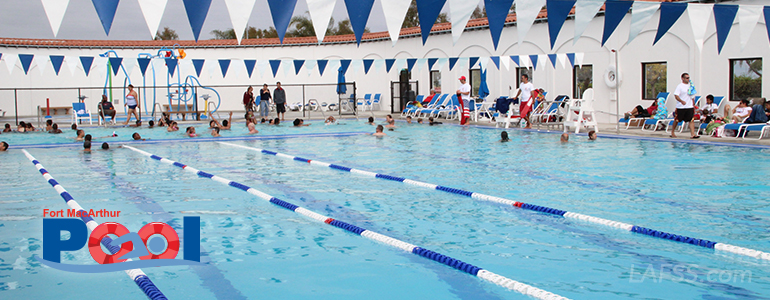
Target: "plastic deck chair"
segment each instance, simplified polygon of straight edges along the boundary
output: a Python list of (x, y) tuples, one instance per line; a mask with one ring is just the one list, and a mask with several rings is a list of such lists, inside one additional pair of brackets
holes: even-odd
[(438, 110), (447, 106), (448, 106), (451, 99), (448, 94), (442, 94), (438, 101), (436, 102), (434, 106), (430, 107), (431, 106), (419, 110), (420, 115), (427, 114), (427, 117), (432, 117), (433, 115), (438, 113)]
[(574, 128), (576, 134), (580, 132), (580, 128), (589, 127), (593, 127), (594, 131), (598, 132), (598, 129), (595, 112), (593, 106), (594, 98), (593, 93), (593, 89), (590, 88), (585, 90), (582, 96), (582, 99), (574, 99), (569, 101), (569, 105), (563, 126), (564, 128), (564, 132), (567, 132), (568, 128)]
[(78, 121), (83, 119), (87, 119), (92, 126), (92, 120), (92, 116), (90, 110), (86, 109), (85, 103), (81, 103), (79, 102), (77, 103), (72, 103), (72, 124), (74, 124)]
[(460, 109), (460, 105), (459, 100), (456, 94), (454, 96), (453, 94), (449, 100), (449, 103), (443, 108), (437, 109), (435, 112), (436, 118), (441, 117), (441, 114), (445, 114), (447, 120), (449, 120), (454, 114), (454, 116), (458, 116), (460, 114), (456, 114), (459, 110)]
[(381, 108), (381, 94), (375, 94), (374, 97), (369, 105), (370, 110), (372, 110), (373, 111), (375, 106), (379, 107), (378, 108), (377, 110), (380, 110)]
[[(624, 129), (628, 130), (631, 125), (632, 122), (636, 121), (637, 123), (637, 127), (644, 127), (644, 122), (653, 117), (651, 116), (652, 117), (647, 117), (639, 118), (633, 117), (629, 119), (625, 119), (625, 118), (619, 120), (619, 123), (624, 123), (626, 124), (626, 128)], [(666, 92), (660, 92), (654, 101), (657, 101), (657, 99), (663, 97), (661, 98), (667, 99), (670, 93)]]
[(358, 98), (356, 104), (357, 110), (362, 111), (366, 111), (366, 110), (368, 106), (371, 101), (371, 94), (365, 94), (364, 98)]
[(421, 108), (416, 108), (411, 112), (413, 117), (417, 117), (421, 115), (423, 110), (427, 112), (428, 111), (437, 107), (438, 103), (442, 103), (447, 95), (445, 94), (434, 94), (434, 95), (430, 102), (426, 105)]
[[(407, 116), (408, 116), (408, 112), (414, 109), (419, 108), (418, 106), (410, 104), (407, 104), (401, 112), (401, 117), (404, 118)], [(417, 95), (415, 101), (419, 103), (421, 103), (424, 98), (424, 95)]]
[[(717, 104), (718, 108), (717, 109), (717, 114), (715, 115), (719, 116), (724, 117), (723, 111), (727, 101), (723, 101), (724, 97), (725, 96), (715, 96), (714, 99), (714, 104)], [(702, 131), (706, 130), (708, 123), (701, 123), (698, 127), (699, 132), (697, 133), (701, 134)], [(705, 97), (702, 98), (703, 103), (705, 103)]]
[[(642, 131), (656, 131), (660, 120), (664, 122), (674, 119), (673, 115), (674, 111), (675, 113), (676, 101), (673, 94), (667, 92), (667, 97), (664, 103), (664, 106), (668, 112), (665, 118), (661, 119), (655, 119), (654, 116), (651, 118), (645, 118), (642, 128)], [(651, 129), (646, 129), (647, 125), (651, 127)]]

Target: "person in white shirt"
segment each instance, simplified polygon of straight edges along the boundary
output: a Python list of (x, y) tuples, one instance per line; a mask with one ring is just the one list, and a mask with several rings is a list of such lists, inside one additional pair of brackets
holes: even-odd
[(465, 125), (469, 116), (469, 111), (468, 111), (471, 87), (467, 82), (465, 76), (460, 76), (459, 80), (461, 84), (460, 88), (455, 92), (460, 99), (461, 109), (462, 113), (462, 117), (460, 123), (461, 125)]
[(749, 105), (750, 101), (745, 99), (738, 104), (733, 111), (733, 115), (731, 119), (732, 123), (741, 123), (751, 114), (752, 110), (752, 109)]
[(706, 96), (706, 105), (702, 108), (701, 115), (702, 122), (709, 123), (711, 119), (712, 119), (717, 116), (719, 105), (715, 104), (714, 101), (714, 96), (710, 94)]
[(678, 85), (674, 93), (674, 96), (676, 101), (676, 118), (671, 133), (671, 137), (675, 137), (676, 128), (679, 122), (688, 122), (692, 139), (699, 138), (697, 134), (693, 120), (694, 116), (694, 106), (692, 97), (689, 93), (690, 87), (690, 77), (688, 73), (683, 73), (681, 76), (682, 83)]
[(526, 121), (526, 125), (525, 129), (531, 129), (531, 125), (529, 117), (529, 114), (532, 110), (532, 105), (533, 101), (531, 101), (532, 93), (534, 89), (534, 85), (529, 82), (529, 78), (527, 74), (521, 74), (521, 82), (519, 86), (519, 90), (515, 98), (519, 98), (520, 104), (520, 117)]

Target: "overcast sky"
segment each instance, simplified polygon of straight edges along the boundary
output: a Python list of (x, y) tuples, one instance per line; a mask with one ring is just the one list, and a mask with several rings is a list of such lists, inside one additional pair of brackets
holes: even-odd
[[(109, 38), (104, 32), (91, 0), (71, 0), (62, 22), (57, 38), (64, 39), (82, 39), (145, 40), (150, 39), (150, 33), (145, 22), (137, 0), (120, 0)], [(0, 37), (11, 38), (54, 38), (51, 28), (40, 0), (0, 0)], [(182, 0), (169, 0), (160, 25), (160, 30), (167, 26), (175, 30), (181, 40), (192, 40), (193, 36)], [(232, 27), (224, 0), (213, 0), (199, 39), (209, 39), (213, 37), (210, 32), (215, 29), (225, 30)], [(248, 25), (260, 28), (267, 28), (273, 25), (271, 15), (266, 0), (257, 0)], [(376, 0), (367, 25), (372, 32), (387, 31), (380, 1)], [(338, 21), (348, 18), (343, 0), (338, 0), (332, 17)], [(298, 0), (294, 15), (304, 14), (307, 10), (306, 0)]]

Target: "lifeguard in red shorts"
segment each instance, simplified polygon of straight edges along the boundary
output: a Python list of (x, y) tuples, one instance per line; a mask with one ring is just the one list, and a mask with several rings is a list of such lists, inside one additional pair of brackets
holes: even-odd
[(461, 84), (460, 88), (456, 92), (461, 107), (462, 115), (460, 122), (461, 125), (465, 125), (469, 117), (469, 110), (468, 106), (470, 97), (471, 87), (466, 81), (466, 77), (462, 75), (459, 79)]
[(532, 93), (535, 88), (533, 84), (529, 80), (529, 76), (526, 74), (521, 74), (521, 82), (519, 86), (519, 90), (516, 97), (520, 102), (520, 117), (526, 121), (526, 129), (531, 129), (531, 123), (529, 118), (529, 114), (532, 110)]

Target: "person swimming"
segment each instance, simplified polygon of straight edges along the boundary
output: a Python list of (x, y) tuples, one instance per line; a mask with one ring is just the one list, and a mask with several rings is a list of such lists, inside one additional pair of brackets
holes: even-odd
[(1, 142), (0, 143), (0, 152), (2, 152), (7, 151), (7, 150), (9, 146), (9, 144), (7, 142), (3, 141)]
[(217, 127), (213, 127), (211, 131), (211, 135), (214, 137), (218, 137), (222, 136), (220, 134), (220, 129)]
[(186, 134), (190, 137), (198, 137), (198, 135), (197, 135), (194, 127), (191, 126), (186, 129)]
[(501, 132), (501, 138), (500, 142), (509, 142), (510, 140), (507, 132), (506, 131), (502, 131), (504, 132)]
[(371, 135), (379, 137), (386, 136), (387, 134), (383, 132), (384, 128), (382, 125), (377, 125), (376, 130), (376, 132)]
[(143, 140), (141, 141), (147, 140), (140, 137), (142, 136), (138, 135), (140, 134), (136, 132), (132, 134), (133, 141), (134, 140)]
[(569, 134), (567, 133), (563, 133), (560, 137), (560, 142), (563, 143), (568, 143), (569, 141)]

